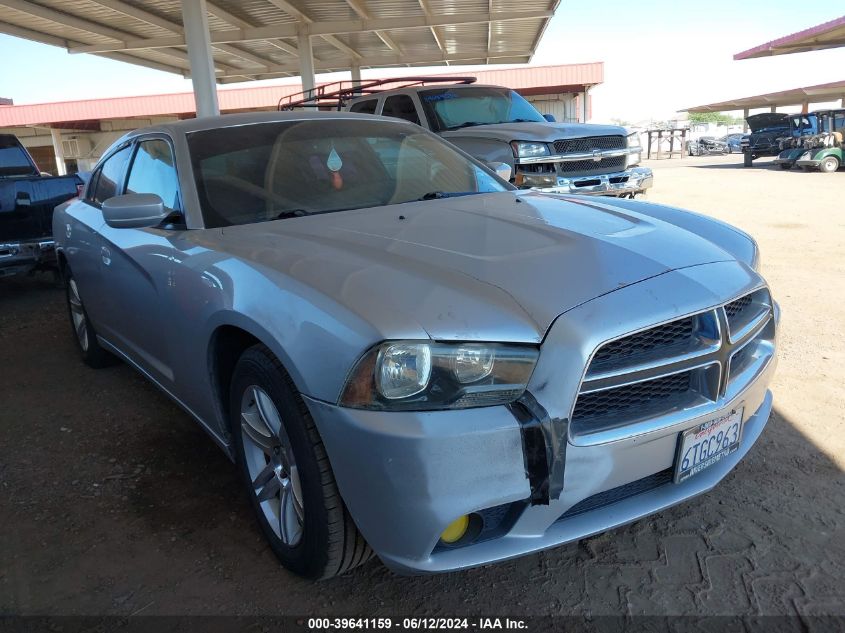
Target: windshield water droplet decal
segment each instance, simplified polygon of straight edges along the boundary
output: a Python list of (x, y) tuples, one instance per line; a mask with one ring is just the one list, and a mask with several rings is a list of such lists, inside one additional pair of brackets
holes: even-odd
[(340, 157), (337, 153), (333, 146), (327, 160), (326, 165), (331, 172), (338, 172), (343, 167), (343, 163)]

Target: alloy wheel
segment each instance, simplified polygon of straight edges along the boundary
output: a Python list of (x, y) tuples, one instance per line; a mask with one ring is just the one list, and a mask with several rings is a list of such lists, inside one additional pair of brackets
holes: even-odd
[(74, 329), (80, 346), (83, 352), (87, 352), (89, 346), (87, 322), (80, 295), (75, 280), (71, 278), (68, 285), (69, 289), (69, 293), (68, 297)]
[(302, 492), (297, 465), (287, 433), (277, 408), (268, 394), (260, 387), (253, 385), (245, 390), (241, 403), (241, 430), (245, 462), (254, 492), (266, 519), (276, 535), (286, 545), (293, 548), (301, 541), (303, 533), (304, 513)]

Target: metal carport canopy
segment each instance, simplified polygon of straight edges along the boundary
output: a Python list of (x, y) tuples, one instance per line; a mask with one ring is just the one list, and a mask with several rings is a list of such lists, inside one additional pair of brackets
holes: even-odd
[(836, 48), (845, 46), (845, 15), (828, 22), (770, 41), (734, 55), (734, 60), (739, 60)]
[(71, 53), (88, 53), (192, 77), (198, 117), (218, 113), (215, 84), (299, 75), (304, 89), (314, 88), (314, 71), (351, 70), (353, 80), (360, 79), (360, 68), (459, 64), (528, 63), (560, 0), (329, 0), (39, 0), (0, 0), (0, 32), (65, 48)]
[(693, 107), (684, 109), (687, 112), (717, 112), (737, 110), (748, 110), (758, 108), (798, 105), (814, 102), (822, 102), (833, 101), (840, 98), (845, 99), (845, 81), (839, 81), (819, 85), (788, 90)]

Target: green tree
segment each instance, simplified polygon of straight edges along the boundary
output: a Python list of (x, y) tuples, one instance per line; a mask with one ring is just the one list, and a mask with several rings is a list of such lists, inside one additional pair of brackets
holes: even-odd
[(689, 114), (689, 121), (692, 123), (717, 123), (725, 125), (729, 125), (742, 124), (743, 120), (741, 117), (736, 117), (720, 112), (693, 112)]

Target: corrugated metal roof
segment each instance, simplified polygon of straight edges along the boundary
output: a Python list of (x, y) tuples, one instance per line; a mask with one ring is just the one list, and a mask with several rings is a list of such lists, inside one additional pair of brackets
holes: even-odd
[(829, 83), (748, 97), (688, 108), (681, 111), (694, 112), (716, 112), (771, 107), (769, 106), (790, 106), (799, 105), (805, 102), (811, 102), (820, 103), (845, 98), (845, 81), (838, 81)]
[[(328, 0), (211, 0), (207, 5), (215, 66), (220, 83), (298, 75), (297, 34), (310, 34), (317, 71), (347, 70), (354, 63), (364, 68), (461, 63), (520, 63), (530, 61), (539, 39), (561, 0)], [(85, 52), (186, 75), (189, 67), (184, 41), (180, 0), (0, 0), (0, 32), (66, 48), (72, 52)]]
[(827, 22), (771, 41), (752, 48), (734, 55), (734, 59), (738, 60), (811, 51), (842, 47), (845, 46), (845, 15)]
[[(0, 106), (0, 127), (56, 124), (83, 121), (190, 114), (196, 110), (193, 93), (170, 94), (22, 105)], [(562, 89), (579, 90), (585, 85), (590, 86), (603, 82), (603, 62), (510, 69), (489, 70), (460, 74), (474, 76), (483, 84), (504, 85), (528, 94), (554, 93)], [(251, 87), (217, 90), (221, 112), (275, 107), (283, 96), (300, 92), (302, 88), (298, 83), (284, 86)]]

